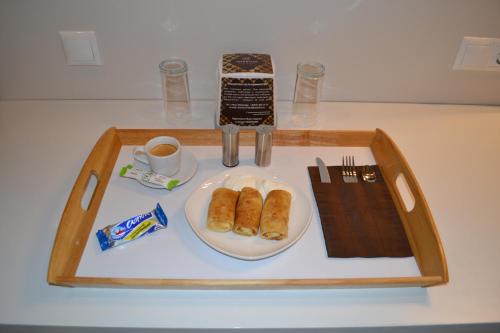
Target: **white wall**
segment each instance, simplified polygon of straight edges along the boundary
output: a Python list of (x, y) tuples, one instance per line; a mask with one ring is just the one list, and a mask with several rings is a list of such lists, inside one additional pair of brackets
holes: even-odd
[[(267, 52), (273, 55), (278, 71), (278, 98), (282, 100), (292, 99), (296, 63), (310, 58), (326, 64), (327, 72), (323, 96), (325, 100), (493, 104), (500, 104), (500, 72), (452, 72), (452, 67), (462, 36), (500, 37), (500, 1), (496, 0), (294, 0), (89, 0), (0, 0), (0, 99), (161, 99), (160, 80), (157, 68), (160, 61), (170, 55), (187, 59), (193, 99), (214, 99), (216, 63), (223, 52)], [(100, 67), (67, 67), (58, 30), (95, 30), (104, 64)]]

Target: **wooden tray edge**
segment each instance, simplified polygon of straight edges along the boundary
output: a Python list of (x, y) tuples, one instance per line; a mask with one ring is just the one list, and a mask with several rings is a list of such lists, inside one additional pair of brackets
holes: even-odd
[[(221, 145), (221, 131), (210, 129), (122, 129), (110, 128), (101, 136), (84, 164), (71, 193), (62, 216), (54, 242), (48, 269), (47, 280), (49, 284), (65, 286), (99, 286), (106, 287), (115, 286), (173, 288), (247, 288), (312, 288), (389, 286), (418, 286), (425, 287), (449, 282), (446, 261), (440, 240), (428, 206), (424, 204), (426, 223), (431, 226), (432, 234), (439, 249), (436, 260), (440, 269), (436, 270), (426, 269), (425, 261), (418, 251), (418, 247), (410, 240), (411, 245), (417, 249), (416, 260), (422, 274), (422, 277), (394, 278), (379, 278), (311, 279), (215, 280), (144, 279), (101, 278), (97, 277), (75, 277), (76, 271), (117, 157), (122, 145), (138, 145), (143, 144), (152, 137), (160, 135), (175, 135), (184, 145)], [(416, 185), (417, 191), (425, 201), (411, 170), (394, 142), (382, 130), (371, 131), (275, 130), (272, 143), (276, 145), (305, 146), (363, 146), (370, 147), (375, 157), (380, 142), (390, 147), (408, 176)], [(87, 212), (81, 209), (80, 203), (91, 174), (97, 175), (98, 183)], [(254, 145), (255, 131), (241, 131), (240, 141), (241, 145)], [(412, 239), (413, 235), (405, 222), (406, 231)], [(385, 163), (382, 158), (378, 164)], [(401, 199), (395, 196), (396, 201)]]
[(57, 280), (57, 284), (70, 287), (92, 287), (131, 288), (146, 289), (150, 288), (173, 289), (288, 289), (309, 288), (313, 289), (330, 288), (369, 288), (392, 287), (426, 287), (443, 283), (442, 278), (438, 276), (428, 276), (424, 277), (397, 277), (369, 278), (347, 278), (325, 279), (160, 279), (138, 278), (112, 278), (90, 277), (61, 277)]
[[(49, 262), (47, 277), (48, 284), (55, 284), (60, 276), (74, 276), (76, 272), (93, 224), (117, 157), (121, 147), (115, 128), (110, 128), (101, 135), (86, 160), (75, 182), (62, 215), (55, 238)], [(91, 176), (97, 177), (97, 183), (88, 206), (86, 210), (81, 207), (81, 201), (86, 190)]]
[[(280, 146), (362, 146), (369, 147), (376, 133), (375, 131), (331, 130), (275, 130), (273, 133), (273, 146)], [(210, 146), (221, 146), (222, 142), (222, 135), (220, 130), (212, 129), (117, 129), (116, 132), (120, 139), (123, 145), (142, 145), (152, 138), (158, 136), (175, 136), (183, 145)], [(242, 130), (240, 133), (239, 144), (245, 146), (251, 146), (255, 144), (255, 131), (249, 130)]]
[[(431, 212), (424, 195), (407, 161), (395, 143), (384, 131), (377, 129), (377, 133), (371, 146), (373, 154), (380, 168), (382, 174), (388, 186), (389, 190), (400, 216), (416, 261), (423, 276), (440, 276), (442, 279), (442, 283), (448, 283), (449, 277), (447, 263), (443, 247), (433, 218)], [(402, 197), (397, 189), (396, 180), (402, 173), (414, 198), (415, 203), (412, 210), (407, 211)]]

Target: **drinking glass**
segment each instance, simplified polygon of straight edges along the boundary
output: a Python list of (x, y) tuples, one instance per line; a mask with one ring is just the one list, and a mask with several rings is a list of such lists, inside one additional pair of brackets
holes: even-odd
[(191, 121), (190, 98), (188, 75), (188, 68), (187, 64), (184, 60), (176, 58), (168, 58), (160, 63), (159, 68), (162, 81), (162, 86), (164, 109), (166, 113), (168, 123), (179, 124)]

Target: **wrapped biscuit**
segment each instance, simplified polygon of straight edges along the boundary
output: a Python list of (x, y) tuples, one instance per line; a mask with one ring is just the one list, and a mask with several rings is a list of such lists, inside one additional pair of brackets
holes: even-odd
[(260, 225), (260, 234), (261, 238), (273, 240), (281, 240), (287, 238), (288, 234), (288, 226), (291, 203), (291, 196), (290, 192), (283, 190), (272, 190), (267, 194), (262, 211)]
[(254, 236), (258, 234), (263, 203), (262, 197), (260, 193), (257, 189), (250, 187), (242, 187), (236, 207), (235, 217), (235, 221), (233, 229), (234, 232), (245, 236)]
[(232, 230), (234, 224), (236, 207), (239, 195), (239, 192), (226, 188), (216, 188), (212, 194), (212, 197), (209, 205), (207, 219), (207, 225), (210, 230), (221, 232), (226, 232)]
[(147, 213), (138, 215), (118, 223), (107, 226), (97, 231), (96, 235), (100, 246), (103, 251), (150, 234), (158, 230), (166, 228), (168, 223), (168, 220), (162, 208), (158, 203), (154, 209)]

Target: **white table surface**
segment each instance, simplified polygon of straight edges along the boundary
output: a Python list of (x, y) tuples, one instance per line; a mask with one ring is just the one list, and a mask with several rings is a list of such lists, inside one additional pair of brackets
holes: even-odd
[[(450, 276), (449, 284), (428, 288), (232, 291), (92, 289), (49, 286), (46, 281), (48, 262), (59, 220), (74, 182), (84, 161), (101, 133), (112, 125), (121, 128), (157, 128), (174, 127), (163, 113), (161, 101), (1, 101), (0, 106), (0, 156), (2, 164), (0, 178), (0, 324), (180, 328), (292, 328), (411, 326), (428, 325), (500, 323), (500, 221), (499, 216), (500, 180), (496, 175), (500, 169), (500, 107), (394, 104), (346, 103), (325, 103), (314, 117), (308, 119), (309, 129), (383, 129), (394, 139), (408, 161), (425, 195), (437, 225), (446, 254)], [(184, 121), (180, 128), (213, 128), (213, 102), (194, 102), (191, 120)], [(279, 103), (279, 128), (300, 128), (289, 103)]]

